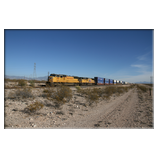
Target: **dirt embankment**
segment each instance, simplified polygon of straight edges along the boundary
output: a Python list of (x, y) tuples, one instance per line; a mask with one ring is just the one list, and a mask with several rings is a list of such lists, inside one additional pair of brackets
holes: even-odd
[[(42, 97), (42, 93), (43, 89), (34, 89), (33, 91), (34, 97), (27, 99), (9, 99), (7, 98), (10, 92), (13, 92), (17, 90), (13, 90), (5, 89), (5, 128), (153, 128), (153, 93), (150, 97), (148, 90), (147, 92), (143, 92), (135, 87), (135, 88), (129, 90), (129, 91), (118, 96), (115, 95), (111, 96), (110, 100), (100, 100), (96, 107), (95, 103), (93, 106), (86, 106), (86, 100), (82, 96), (77, 93), (75, 88), (72, 88), (73, 92), (73, 97), (71, 101), (63, 105), (62, 108), (56, 108), (54, 104), (49, 100), (44, 97)], [(24, 111), (25, 107), (36, 101), (40, 101), (44, 104), (44, 108), (43, 108), (37, 112), (30, 115)]]

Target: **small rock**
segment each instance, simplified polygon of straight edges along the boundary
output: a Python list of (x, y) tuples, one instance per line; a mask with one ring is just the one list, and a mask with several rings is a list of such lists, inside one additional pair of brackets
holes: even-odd
[(31, 118), (28, 119), (31, 121), (33, 121), (33, 119)]
[(18, 111), (17, 107), (16, 109), (11, 110), (13, 111)]

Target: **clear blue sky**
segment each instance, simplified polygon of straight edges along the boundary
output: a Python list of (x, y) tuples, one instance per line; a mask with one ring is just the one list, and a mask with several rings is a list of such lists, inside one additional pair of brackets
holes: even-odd
[(48, 72), (53, 73), (71, 75), (79, 76), (84, 77), (102, 77), (130, 82), (150, 81), (150, 78), (153, 74), (153, 30), (5, 30), (5, 75), (30, 77), (34, 71), (34, 63), (36, 63), (36, 73), (37, 77), (47, 76)]

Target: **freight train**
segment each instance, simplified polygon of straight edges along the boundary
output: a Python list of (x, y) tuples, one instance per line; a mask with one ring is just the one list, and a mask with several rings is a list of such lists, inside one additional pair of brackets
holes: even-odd
[(48, 76), (48, 81), (46, 82), (46, 86), (50, 86), (65, 85), (76, 85), (74, 86), (80, 85), (78, 86), (87, 85), (117, 85), (128, 84), (127, 82), (116, 80), (104, 78), (98, 77), (91, 78), (85, 77), (71, 76), (60, 74), (50, 74), (50, 76)]

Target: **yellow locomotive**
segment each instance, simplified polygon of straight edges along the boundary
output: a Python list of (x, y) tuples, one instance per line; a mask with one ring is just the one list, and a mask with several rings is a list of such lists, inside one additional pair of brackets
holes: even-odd
[(81, 77), (75, 76), (70, 76), (58, 74), (50, 74), (50, 76), (48, 76), (48, 81), (46, 83), (47, 86), (51, 86), (62, 85), (77, 85), (75, 86), (80, 85), (94, 85), (95, 83), (94, 79), (90, 78)]

